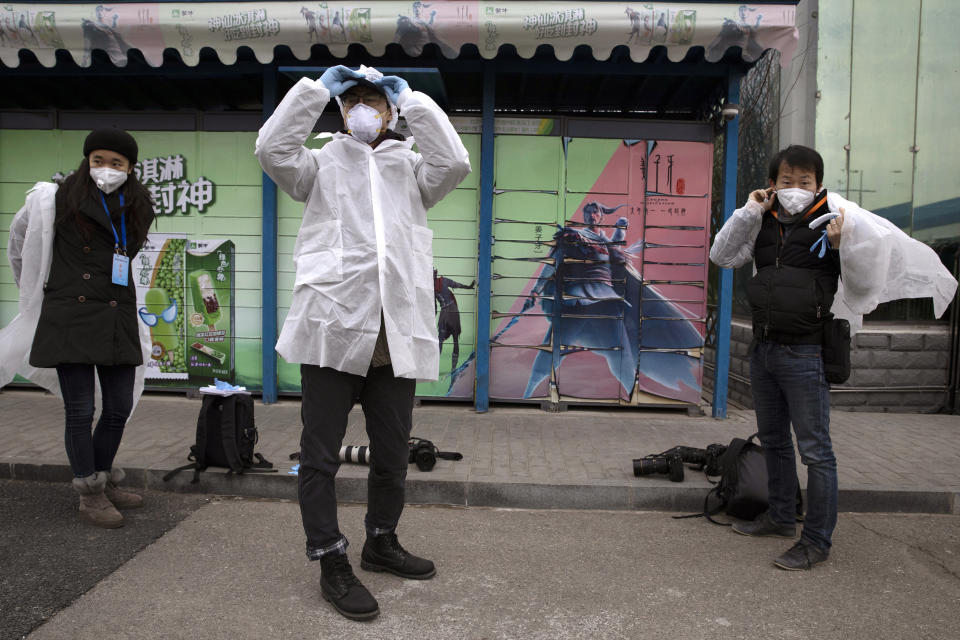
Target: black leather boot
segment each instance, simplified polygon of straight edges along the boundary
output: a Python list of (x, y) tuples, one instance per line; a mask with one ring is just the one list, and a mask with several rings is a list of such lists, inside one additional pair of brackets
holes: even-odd
[(429, 579), (435, 575), (436, 570), (433, 562), (419, 557), (409, 553), (401, 546), (395, 533), (391, 533), (378, 536), (368, 536), (364, 545), (361, 556), (361, 567), (366, 570), (377, 572), (388, 572), (401, 577), (412, 579)]
[(322, 575), (321, 580), (321, 592), (324, 599), (330, 602), (333, 607), (344, 616), (353, 620), (369, 620), (374, 618), (379, 614), (379, 610), (377, 601), (355, 576), (346, 554), (327, 554), (320, 559)]

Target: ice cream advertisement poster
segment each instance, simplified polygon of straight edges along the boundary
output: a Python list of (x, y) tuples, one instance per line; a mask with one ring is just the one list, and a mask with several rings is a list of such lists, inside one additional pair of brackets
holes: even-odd
[(229, 240), (219, 239), (188, 240), (185, 260), (186, 304), (186, 366), (191, 382), (211, 381), (215, 378), (232, 382), (234, 375), (234, 323), (233, 286), (234, 243)]
[(232, 382), (234, 375), (234, 314), (233, 310), (234, 262), (234, 245), (232, 241), (221, 239), (191, 239), (185, 234), (151, 233), (135, 260), (134, 275), (136, 282), (139, 320), (149, 327), (152, 345), (151, 358), (146, 364), (146, 379), (157, 381), (180, 381), (189, 385), (205, 384), (215, 377)]
[(185, 234), (170, 234), (150, 233), (135, 260), (132, 268), (136, 284), (138, 319), (149, 327), (152, 345), (151, 358), (147, 363), (145, 377), (149, 380), (188, 380), (186, 365), (184, 345), (185, 333), (184, 313), (185, 275), (185, 248), (187, 241)]

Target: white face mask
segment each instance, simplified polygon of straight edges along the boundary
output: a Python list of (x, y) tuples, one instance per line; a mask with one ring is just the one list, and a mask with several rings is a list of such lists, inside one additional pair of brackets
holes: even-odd
[(380, 131), (384, 124), (382, 118), (382, 114), (372, 107), (361, 103), (356, 105), (347, 113), (346, 122), (348, 132), (355, 138), (360, 141), (368, 144), (372, 142), (380, 135)]
[(100, 190), (107, 194), (109, 194), (113, 192), (126, 182), (128, 175), (126, 172), (104, 167), (90, 168), (90, 176)]
[(796, 215), (805, 209), (812, 203), (815, 196), (813, 192), (800, 188), (788, 188), (777, 190), (776, 195), (781, 206), (791, 215)]

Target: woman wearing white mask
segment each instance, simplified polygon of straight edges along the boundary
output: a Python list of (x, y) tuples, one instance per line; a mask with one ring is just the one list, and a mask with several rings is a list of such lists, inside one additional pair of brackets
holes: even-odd
[[(292, 198), (306, 205), (294, 248), (295, 280), (291, 303), (275, 350), (287, 361), (301, 364), (303, 430), (300, 455), (299, 495), (309, 559), (321, 561), (321, 594), (345, 617), (365, 620), (379, 615), (378, 603), (356, 577), (347, 558), (347, 541), (338, 527), (335, 488), (338, 455), (352, 405), (357, 399), (363, 407), (372, 455), (368, 484), (367, 537), (361, 555), (362, 569), (387, 572), (411, 579), (429, 579), (437, 572), (432, 562), (407, 552), (398, 541), (396, 529), (402, 511), (416, 379), (437, 380), (439, 353), (433, 302), (432, 233), (427, 226), (426, 211), (456, 187), (470, 171), (468, 154), (446, 115), (427, 95), (411, 90), (403, 79), (363, 67), (356, 71), (340, 65), (327, 70), (319, 80), (301, 79), (287, 94), (259, 133), (255, 152), (266, 173)], [(332, 98), (339, 104), (345, 125), (321, 150), (303, 147), (317, 120)], [(413, 151), (413, 141), (393, 132), (398, 109), (402, 110), (420, 151)]]
[[(65, 448), (74, 475), (73, 486), (80, 495), (79, 516), (93, 525), (110, 528), (123, 526), (123, 518), (117, 509), (141, 506), (142, 497), (117, 488), (124, 472), (112, 466), (127, 421), (136, 400), (136, 370), (144, 361), (136, 304), (136, 292), (129, 264), (142, 246), (155, 215), (150, 195), (132, 172), (138, 155), (137, 142), (127, 132), (117, 129), (102, 129), (91, 132), (84, 141), (82, 163), (54, 194), (53, 242), (49, 246), (49, 272), (43, 284), (43, 296), (29, 357), (30, 366), (40, 369), (55, 368), (65, 408)], [(40, 183), (29, 195), (22, 219), (25, 225), (32, 204), (40, 210), (35, 218), (43, 217), (41, 200), (56, 187)], [(99, 378), (101, 390), (101, 415), (93, 432), (95, 373)], [(15, 257), (24, 263), (35, 258), (32, 251), (18, 245)], [(23, 278), (34, 277), (36, 269), (32, 268)], [(19, 268), (14, 268), (19, 283), (23, 289)]]

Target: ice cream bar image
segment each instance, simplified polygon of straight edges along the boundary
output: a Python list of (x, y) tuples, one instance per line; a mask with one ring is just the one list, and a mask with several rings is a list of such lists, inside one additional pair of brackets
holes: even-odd
[(193, 349), (218, 361), (221, 366), (226, 358), (226, 354), (210, 347), (199, 342), (195, 342), (190, 345)]
[(212, 328), (221, 317), (220, 305), (214, 285), (213, 279), (207, 270), (193, 271), (189, 276), (194, 307), (201, 312), (204, 318), (204, 322)]

